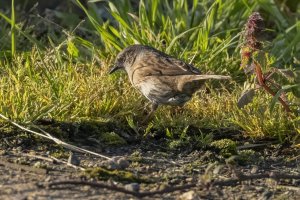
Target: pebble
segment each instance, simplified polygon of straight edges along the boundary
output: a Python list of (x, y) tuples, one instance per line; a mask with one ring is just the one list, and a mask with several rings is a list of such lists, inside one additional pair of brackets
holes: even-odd
[(36, 168), (41, 168), (42, 167), (42, 163), (40, 161), (36, 161), (38, 162), (35, 162), (33, 166)]
[(89, 162), (87, 165), (88, 168), (94, 167), (94, 163), (93, 162)]
[(90, 186), (84, 186), (81, 188), (85, 191), (86, 191), (90, 190)]
[(17, 152), (22, 152), (23, 148), (20, 146), (19, 145), (16, 149)]
[(250, 172), (252, 174), (256, 174), (258, 171), (258, 167), (257, 166), (253, 166)]
[(48, 182), (50, 182), (52, 178), (50, 177), (52, 176), (47, 176), (45, 180), (43, 181)]
[(108, 160), (105, 164), (107, 167), (109, 169), (113, 170), (118, 169), (117, 163), (113, 160), (111, 159), (112, 160)]
[(128, 160), (123, 157), (121, 158), (117, 161), (118, 166), (119, 164), (120, 169), (124, 169), (128, 168), (130, 164)]
[(161, 190), (162, 190), (166, 189), (170, 187), (168, 184), (162, 183), (164, 184), (159, 185), (158, 189)]
[(129, 183), (131, 184), (126, 184), (125, 187), (126, 190), (135, 192), (139, 192), (140, 188), (140, 185), (137, 183)]
[(18, 164), (27, 164), (27, 159), (22, 157), (18, 158), (17, 158), (14, 162)]
[(7, 154), (6, 150), (0, 150), (0, 155), (2, 156)]
[(112, 159), (108, 160), (106, 164), (109, 169), (121, 169), (123, 170), (129, 167), (130, 164), (128, 160), (124, 157), (116, 156), (118, 157), (113, 157)]
[(68, 160), (68, 163), (73, 165), (78, 166), (80, 165), (80, 161), (78, 157), (72, 152), (70, 152)]
[(272, 192), (268, 190), (266, 190), (262, 195), (260, 199), (261, 200), (267, 200), (271, 199), (272, 195), (273, 197), (273, 192)]
[(194, 191), (191, 190), (191, 191), (186, 192), (179, 196), (178, 200), (200, 200), (200, 196)]
[(196, 180), (195, 179), (194, 177), (188, 177), (187, 179), (186, 177), (186, 182), (190, 183)]

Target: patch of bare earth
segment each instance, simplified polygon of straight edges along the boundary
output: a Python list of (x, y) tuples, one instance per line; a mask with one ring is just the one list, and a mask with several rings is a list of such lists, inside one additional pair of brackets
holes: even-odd
[(10, 145), (8, 140), (3, 138), (1, 143), (0, 178), (0, 199), (109, 199), (137, 199), (141, 198), (148, 199), (283, 199), (300, 199), (300, 175), (299, 150), (286, 145), (272, 144), (267, 142), (262, 145), (238, 145), (238, 151), (252, 152), (244, 157), (240, 155), (225, 158), (212, 148), (195, 149), (187, 147), (176, 150), (171, 150), (165, 147), (165, 143), (160, 139), (142, 140), (133, 144), (121, 146), (100, 148), (94, 147), (86, 147), (92, 150), (114, 159), (109, 160), (85, 154), (75, 153), (72, 158), (76, 161), (68, 161), (68, 151), (58, 159), (52, 156), (56, 147), (47, 143), (32, 145)]

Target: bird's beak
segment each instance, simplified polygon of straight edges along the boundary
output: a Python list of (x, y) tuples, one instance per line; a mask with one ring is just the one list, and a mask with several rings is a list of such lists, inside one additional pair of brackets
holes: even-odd
[(110, 74), (112, 74), (113, 73), (119, 69), (121, 68), (117, 65), (113, 65), (110, 70), (109, 73)]

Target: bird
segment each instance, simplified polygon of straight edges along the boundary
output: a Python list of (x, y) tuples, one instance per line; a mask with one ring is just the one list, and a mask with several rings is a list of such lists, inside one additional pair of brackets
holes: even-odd
[(186, 102), (190, 100), (195, 92), (201, 88), (206, 79), (215, 79), (222, 80), (231, 78), (230, 76), (218, 75), (209, 75), (201, 74), (199, 69), (198, 69), (192, 65), (147, 45), (135, 44), (136, 45), (131, 45), (122, 50), (117, 56), (114, 63), (109, 72), (111, 74), (121, 69), (126, 71), (132, 85), (142, 93), (152, 104), (151, 109), (144, 122), (150, 118), (160, 105), (169, 105), (182, 107)]

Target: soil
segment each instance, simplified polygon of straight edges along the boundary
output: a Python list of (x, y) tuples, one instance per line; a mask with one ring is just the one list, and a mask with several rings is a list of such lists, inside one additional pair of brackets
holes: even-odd
[[(224, 134), (224, 138), (229, 137), (237, 144), (235, 153), (228, 154), (228, 150), (224, 155), (223, 149), (217, 149), (210, 146), (196, 147), (192, 144), (173, 149), (169, 147), (165, 136), (159, 137), (141, 137), (135, 140), (127, 138), (125, 145), (99, 145), (97, 141), (93, 143), (89, 139), (74, 140), (70, 143), (106, 156), (113, 159), (107, 159), (81, 153), (68, 151), (50, 141), (46, 141), (20, 131), (14, 130), (10, 133), (1, 133), (0, 152), (0, 199), (133, 199), (141, 199), (138, 192), (155, 192), (163, 190), (157, 194), (150, 193), (142, 199), (285, 199), (300, 199), (300, 162), (299, 149), (287, 144), (279, 144), (271, 140), (265, 141), (254, 141), (241, 136), (241, 132), (236, 132), (235, 136)], [(101, 183), (97, 187), (88, 185), (86, 183)], [(73, 184), (65, 184), (59, 181), (73, 181)], [(214, 139), (220, 139), (220, 134), (214, 134)]]

